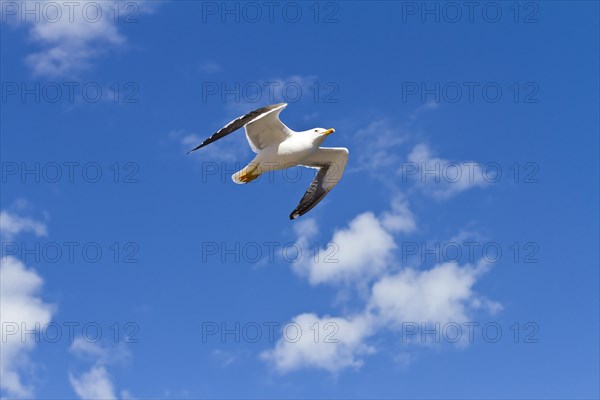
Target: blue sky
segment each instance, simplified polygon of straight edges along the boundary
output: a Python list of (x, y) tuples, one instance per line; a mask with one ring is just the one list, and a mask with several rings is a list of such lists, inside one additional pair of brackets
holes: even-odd
[[(457, 398), (595, 398), (599, 397), (598, 118), (599, 101), (598, 4), (594, 2), (481, 2), (471, 8), (461, 2), (285, 2), (274, 4), (228, 2), (75, 2), (71, 16), (64, 2), (2, 2), (1, 14), (2, 302), (1, 396), (8, 398)], [(269, 103), (289, 102), (280, 118), (294, 130), (336, 127), (323, 145), (348, 147), (350, 158), (342, 180), (323, 202), (295, 222), (287, 218), (313, 178), (313, 170), (296, 170), (264, 176), (250, 185), (236, 186), (229, 177), (253, 158), (242, 131), (188, 156), (184, 153), (235, 117)]]

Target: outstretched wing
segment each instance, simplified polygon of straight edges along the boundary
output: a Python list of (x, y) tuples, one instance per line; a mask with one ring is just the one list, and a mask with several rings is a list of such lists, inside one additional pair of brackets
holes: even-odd
[(283, 103), (273, 106), (274, 108), (251, 121), (245, 126), (246, 136), (249, 144), (252, 150), (257, 153), (264, 148), (271, 145), (283, 142), (287, 138), (292, 135), (292, 131), (284, 124), (280, 121), (279, 116), (280, 112), (288, 105), (286, 103)]
[[(255, 124), (259, 120), (270, 115), (274, 115), (268, 119), (269, 121), (276, 120), (281, 126), (279, 128), (280, 134), (276, 133), (268, 135), (275, 137), (281, 137), (288, 128), (278, 120), (278, 115), (281, 110), (287, 106), (286, 102), (274, 105), (266, 106), (248, 113), (243, 116), (237, 118), (229, 123), (205, 140), (199, 145), (188, 152), (188, 154), (218, 140), (243, 127), (249, 124)], [(266, 143), (267, 137), (261, 139), (261, 135), (257, 132), (263, 129), (258, 129), (256, 134), (250, 135), (247, 128), (247, 134), (251, 147), (254, 145), (251, 141), (255, 136), (258, 144)], [(265, 125), (267, 127), (277, 127), (277, 123), (273, 121)], [(284, 135), (282, 140), (286, 139)], [(269, 128), (269, 132), (273, 129)], [(260, 123), (257, 128), (261, 126)], [(260, 149), (257, 145), (256, 147)]]
[(290, 219), (295, 219), (303, 215), (317, 205), (338, 182), (341, 178), (348, 159), (348, 149), (344, 148), (319, 148), (311, 157), (303, 162), (304, 166), (320, 169), (296, 208), (290, 215)]

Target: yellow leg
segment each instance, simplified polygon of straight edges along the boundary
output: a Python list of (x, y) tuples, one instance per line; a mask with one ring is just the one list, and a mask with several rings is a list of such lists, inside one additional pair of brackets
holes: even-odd
[(258, 168), (258, 164), (252, 168), (248, 167), (244, 168), (238, 178), (240, 182), (244, 183), (248, 183), (256, 179), (260, 176), (260, 172), (255, 174), (255, 172)]

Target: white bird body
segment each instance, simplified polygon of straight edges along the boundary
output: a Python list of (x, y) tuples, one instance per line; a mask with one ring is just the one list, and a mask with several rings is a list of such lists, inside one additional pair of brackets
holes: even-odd
[(347, 162), (349, 151), (345, 148), (323, 148), (319, 147), (328, 135), (336, 131), (332, 129), (315, 128), (307, 131), (296, 132), (290, 129), (278, 119), (279, 114), (288, 104), (282, 103), (255, 110), (232, 121), (191, 151), (201, 148), (229, 134), (243, 126), (246, 131), (246, 137), (251, 148), (257, 155), (247, 166), (233, 175), (232, 179), (235, 183), (244, 184), (252, 181), (265, 172), (284, 169), (299, 165), (311, 168), (318, 168), (318, 172), (296, 209), (290, 215), (290, 219), (295, 219), (312, 209), (340, 180)]
[(315, 140), (312, 136), (312, 131), (296, 132), (291, 131), (291, 135), (287, 139), (280, 143), (273, 144), (259, 151), (256, 157), (249, 163), (253, 165), (259, 165), (259, 169), (264, 172), (275, 170), (280, 170), (301, 164), (308, 157), (309, 157), (317, 151), (318, 147), (315, 146)]

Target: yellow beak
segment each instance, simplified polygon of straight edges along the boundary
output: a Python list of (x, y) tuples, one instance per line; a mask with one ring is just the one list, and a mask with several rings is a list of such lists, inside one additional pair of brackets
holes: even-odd
[(335, 129), (331, 128), (329, 129), (324, 132), (323, 131), (323, 135), (327, 136), (328, 135), (335, 132)]

